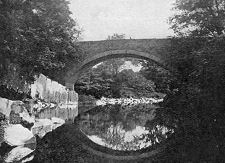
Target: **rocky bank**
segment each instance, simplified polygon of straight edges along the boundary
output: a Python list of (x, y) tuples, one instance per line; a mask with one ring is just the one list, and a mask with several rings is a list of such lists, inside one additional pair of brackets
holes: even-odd
[[(43, 75), (40, 75), (32, 85), (30, 86), (32, 99), (25, 99), (22, 101), (14, 101), (4, 98), (0, 98), (0, 145), (1, 154), (0, 161), (9, 162), (21, 161), (28, 160), (32, 158), (32, 153), (35, 149), (36, 143), (36, 137), (42, 138), (46, 133), (50, 132), (65, 123), (73, 122), (74, 118), (78, 115), (78, 96), (76, 92), (67, 90), (65, 87), (58, 83), (49, 79)], [(1, 150), (2, 148), (10, 150)]]

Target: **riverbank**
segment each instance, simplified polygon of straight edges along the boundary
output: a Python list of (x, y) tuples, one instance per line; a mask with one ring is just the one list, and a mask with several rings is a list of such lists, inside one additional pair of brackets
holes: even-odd
[[(75, 118), (78, 114), (78, 96), (76, 92), (67, 90), (65, 87), (58, 83), (49, 79), (43, 75), (40, 75), (36, 80), (30, 87), (30, 95), (24, 96), (17, 96), (17, 92), (12, 92), (15, 94), (16, 100), (11, 100), (13, 96), (10, 93), (10, 99), (0, 97), (0, 148), (1, 152), (0, 157), (4, 162), (10, 162), (21, 161), (29, 155), (34, 152), (35, 148), (29, 149), (23, 147), (32, 144), (36, 144), (36, 138), (43, 138), (47, 133), (51, 132), (60, 126), (64, 124), (73, 122)], [(6, 95), (6, 92), (3, 93)], [(23, 98), (28, 97), (30, 98)]]

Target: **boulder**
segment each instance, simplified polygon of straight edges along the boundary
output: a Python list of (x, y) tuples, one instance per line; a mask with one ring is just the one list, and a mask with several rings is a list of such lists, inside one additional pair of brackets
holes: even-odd
[(12, 124), (21, 124), (22, 120), (22, 119), (19, 114), (20, 113), (14, 113), (16, 112), (12, 110), (10, 113), (9, 118), (9, 123)]
[(30, 123), (34, 123), (35, 122), (35, 118), (34, 115), (30, 116), (28, 112), (25, 110), (21, 113), (19, 113), (19, 115), (22, 119), (22, 120)]
[[(7, 163), (16, 162), (24, 162), (24, 160), (22, 161), (22, 159), (33, 152), (34, 150), (31, 149), (27, 147), (20, 146), (13, 148), (11, 151), (4, 156), (4, 161)], [(33, 157), (32, 158), (33, 160)]]
[(24, 103), (21, 101), (13, 101), (11, 107), (11, 111), (13, 111), (17, 114), (21, 113), (22, 111), (23, 113), (24, 108), (25, 110)]
[(26, 128), (24, 127), (20, 124), (14, 124), (16, 125), (11, 124), (7, 126), (4, 129), (4, 141), (11, 146), (19, 146), (24, 145), (30, 143), (35, 143), (36, 141), (32, 132)]
[(52, 131), (52, 128), (53, 124), (51, 120), (49, 119), (37, 119), (35, 123), (34, 124), (34, 125), (31, 129), (31, 130), (34, 135), (38, 135), (40, 138), (45, 137), (43, 136), (47, 134), (47, 133)]

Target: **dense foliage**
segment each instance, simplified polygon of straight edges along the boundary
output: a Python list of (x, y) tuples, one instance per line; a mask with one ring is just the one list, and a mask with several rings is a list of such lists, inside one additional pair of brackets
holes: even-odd
[(155, 63), (151, 61), (142, 61), (141, 66), (142, 64), (142, 70), (141, 68), (140, 72), (147, 80), (151, 80), (155, 85), (155, 91), (158, 92), (164, 93), (166, 94), (170, 92), (170, 85), (171, 81), (175, 79), (174, 75), (170, 72), (162, 67), (161, 67)]
[(54, 79), (57, 75), (57, 72), (64, 70), (69, 61), (79, 61), (80, 57), (81, 57), (78, 52), (78, 48), (74, 44), (78, 37), (80, 32), (76, 23), (70, 16), (71, 12), (69, 11), (68, 2), (65, 0), (47, 0), (49, 1), (41, 0), (0, 0), (0, 74), (0, 84), (7, 87), (11, 87), (17, 90), (25, 92), (24, 88), (26, 84), (32, 82), (34, 75), (42, 73)]
[(94, 67), (89, 69), (87, 73), (83, 74), (81, 78), (78, 81), (75, 86), (75, 90), (80, 94), (91, 95), (97, 97), (95, 98), (108, 97), (118, 98), (123, 97), (134, 97), (138, 98), (145, 97), (152, 97), (154, 92), (156, 91), (156, 87), (154, 82), (150, 78), (146, 79), (143, 73), (148, 73), (144, 69), (141, 74), (140, 72), (134, 72), (133, 70), (124, 68), (123, 67), (128, 60), (132, 65), (137, 65), (145, 62), (143, 62), (137, 59), (131, 58), (119, 58), (117, 59), (113, 59), (107, 60)]
[(224, 25), (225, 17), (225, 1), (223, 0), (176, 0), (175, 4), (174, 5), (174, 9), (176, 12), (174, 16), (170, 18), (171, 27), (174, 31), (176, 34), (181, 35), (191, 35), (190, 34), (194, 36), (216, 36), (223, 35), (225, 31), (225, 23)]
[(172, 40), (173, 47), (170, 49), (174, 56), (171, 58), (178, 70), (180, 75), (178, 79), (173, 84), (174, 91), (168, 96), (162, 108), (158, 110), (158, 117), (157, 121), (166, 126), (174, 130), (174, 137), (170, 143), (166, 156), (175, 161), (182, 160), (182, 162), (199, 162), (203, 161), (210, 162), (223, 162), (224, 157), (224, 131), (220, 129), (225, 127), (224, 120), (225, 114), (224, 109), (224, 89), (223, 85), (225, 84), (224, 73), (225, 60), (224, 49), (225, 40), (212, 39), (214, 40), (197, 38), (187, 39), (177, 38)]
[[(224, 31), (224, 13), (224, 1), (214, 0), (200, 1), (202, 0), (176, 0), (175, 7), (179, 11), (177, 15), (172, 18), (174, 31), (182, 34), (181, 37), (171, 39), (171, 47), (167, 47), (171, 57), (170, 60), (173, 65), (178, 71), (179, 77), (171, 85), (174, 91), (170, 93), (164, 103), (162, 109), (157, 110), (158, 112), (156, 122), (173, 129), (174, 133), (167, 147), (168, 147), (162, 160), (164, 161), (169, 159), (173, 162), (224, 162), (225, 146), (224, 136), (225, 120), (225, 91), (224, 87), (225, 81), (225, 39), (223, 35)], [(189, 31), (185, 31), (182, 29), (189, 29)]]

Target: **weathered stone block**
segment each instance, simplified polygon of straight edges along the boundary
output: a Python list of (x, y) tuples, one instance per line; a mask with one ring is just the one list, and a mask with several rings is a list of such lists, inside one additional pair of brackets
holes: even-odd
[(68, 91), (68, 97), (69, 95), (68, 100), (70, 104), (70, 102), (73, 103), (78, 101), (78, 94), (74, 91)]
[(60, 103), (60, 92), (55, 92), (55, 101), (56, 103)]
[(34, 136), (31, 131), (19, 124), (11, 125), (13, 124), (6, 126), (4, 129), (4, 141), (8, 144), (12, 146), (24, 145), (25, 144), (31, 141), (29, 140), (32, 139), (32, 141)]
[(3, 98), (0, 98), (0, 112), (6, 116), (7, 117), (9, 117), (11, 110), (11, 106), (13, 102), (13, 101)]
[(67, 92), (63, 92), (61, 96), (61, 102), (59, 103), (67, 103), (67, 101), (68, 97)]

